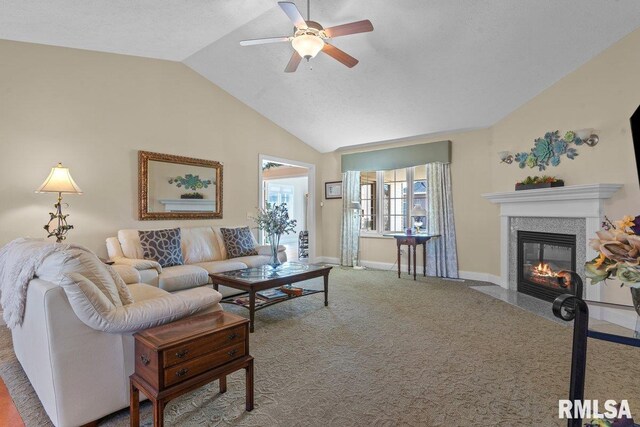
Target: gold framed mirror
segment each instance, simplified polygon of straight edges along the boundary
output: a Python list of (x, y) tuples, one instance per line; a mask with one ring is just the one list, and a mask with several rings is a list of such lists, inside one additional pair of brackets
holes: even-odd
[(140, 220), (193, 219), (217, 219), (222, 218), (223, 198), (223, 164), (216, 161), (142, 151), (138, 152), (138, 175), (139, 187), (138, 202), (139, 208), (138, 215)]

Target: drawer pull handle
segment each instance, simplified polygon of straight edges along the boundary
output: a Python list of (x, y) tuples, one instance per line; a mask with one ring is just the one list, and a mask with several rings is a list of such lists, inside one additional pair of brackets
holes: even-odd
[(231, 357), (235, 356), (238, 350), (236, 349), (234, 349), (230, 351), (229, 350), (228, 355)]
[(176, 357), (181, 359), (185, 357), (188, 353), (189, 352), (188, 349), (186, 349), (176, 352)]
[(230, 334), (228, 337), (228, 341), (231, 341), (240, 336), (238, 335), (240, 334), (238, 334), (234, 332), (235, 333)]
[(150, 361), (150, 359), (144, 354), (140, 356), (140, 361), (141, 359), (142, 364), (146, 366), (149, 365)]
[(187, 374), (188, 370), (187, 368), (183, 368), (176, 372), (176, 376), (178, 377), (182, 377)]

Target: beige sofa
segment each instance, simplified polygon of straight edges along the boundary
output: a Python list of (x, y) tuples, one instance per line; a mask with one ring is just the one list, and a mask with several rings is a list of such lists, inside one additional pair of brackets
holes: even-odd
[[(82, 425), (129, 406), (129, 377), (134, 371), (134, 341), (132, 335), (133, 331), (190, 315), (221, 310), (219, 303), (222, 296), (212, 289), (202, 288), (170, 293), (153, 286), (137, 283), (140, 274), (131, 267), (122, 265), (114, 267), (127, 284), (127, 304), (114, 308), (113, 313), (92, 310), (101, 300), (110, 306), (107, 296), (117, 299), (117, 291), (97, 290), (101, 281), (109, 281), (107, 267), (92, 254), (77, 256), (67, 251), (49, 257), (38, 267), (35, 278), (30, 281), (27, 288), (26, 306), (22, 324), (11, 330), (15, 353), (50, 419), (55, 426), (61, 427)], [(82, 261), (74, 264), (76, 258)], [(92, 295), (87, 300), (87, 292)]]
[[(156, 286), (167, 291), (172, 292), (204, 285), (210, 283), (209, 273), (215, 273), (260, 266), (267, 264), (271, 258), (269, 245), (258, 245), (254, 238), (258, 255), (248, 256), (229, 259), (225, 247), (219, 227), (196, 227), (190, 228), (182, 227), (181, 232), (181, 242), (184, 265), (161, 268), (156, 262), (144, 259), (143, 251), (137, 229), (126, 229), (118, 231), (117, 237), (111, 237), (106, 240), (107, 248), (110, 259), (117, 265), (127, 265), (136, 269), (139, 273), (141, 282)], [(279, 246), (278, 258), (283, 262), (287, 260), (284, 246)], [(237, 292), (221, 286), (220, 292), (224, 295)], [(222, 226), (226, 228), (236, 228), (229, 226)]]

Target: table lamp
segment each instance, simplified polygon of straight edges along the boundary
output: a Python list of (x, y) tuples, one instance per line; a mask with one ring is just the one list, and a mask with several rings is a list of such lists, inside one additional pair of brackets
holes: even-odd
[(420, 233), (420, 228), (423, 224), (424, 223), (416, 218), (425, 217), (426, 215), (426, 210), (421, 206), (417, 204), (412, 208), (411, 215), (414, 219), (414, 225), (416, 229), (416, 233)]
[[(52, 168), (49, 175), (41, 186), (36, 191), (36, 193), (58, 193), (57, 203), (54, 205), (55, 213), (50, 212), (50, 221), (43, 227), (48, 233), (48, 237), (56, 236), (56, 243), (62, 242), (66, 237), (67, 232), (73, 228), (73, 225), (68, 224), (66, 219), (68, 215), (63, 215), (62, 210), (62, 194), (82, 194), (81, 190), (70, 175), (69, 169), (58, 163), (57, 167)], [(58, 224), (56, 228), (52, 230), (50, 226)]]

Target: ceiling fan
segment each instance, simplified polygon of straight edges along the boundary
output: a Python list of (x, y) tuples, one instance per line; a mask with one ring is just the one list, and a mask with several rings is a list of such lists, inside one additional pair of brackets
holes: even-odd
[(240, 42), (240, 46), (245, 46), (283, 42), (291, 42), (294, 51), (284, 72), (295, 72), (302, 58), (309, 59), (313, 58), (321, 51), (332, 57), (351, 69), (360, 61), (327, 42), (327, 40), (337, 37), (353, 34), (373, 31), (373, 24), (368, 20), (364, 20), (327, 28), (323, 28), (321, 24), (310, 20), (309, 4), (311, 0), (307, 0), (307, 20), (305, 20), (293, 2), (283, 1), (278, 2), (279, 5), (295, 26), (293, 35), (277, 37), (246, 40)]

